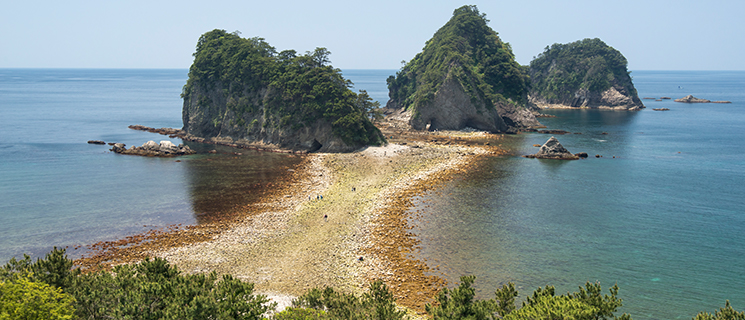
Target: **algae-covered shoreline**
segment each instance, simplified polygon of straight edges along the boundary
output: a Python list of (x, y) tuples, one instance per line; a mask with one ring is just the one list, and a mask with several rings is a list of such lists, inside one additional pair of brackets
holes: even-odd
[(492, 144), (500, 136), (476, 132), (397, 132), (388, 127), (387, 136), (397, 135), (386, 147), (367, 147), (351, 154), (305, 154), (303, 162), (288, 173), (290, 183), (272, 190), (260, 200), (241, 209), (229, 219), (141, 235), (101, 245), (98, 250), (76, 262), (85, 268), (95, 268), (127, 262), (135, 262), (147, 257), (164, 257), (186, 273), (213, 272), (232, 275), (255, 284), (258, 291), (276, 298), (300, 295), (311, 288), (333, 287), (342, 291), (358, 293), (371, 281), (381, 278), (388, 284), (400, 304), (420, 312), (446, 282), (434, 274), (426, 262), (412, 259), (417, 243), (407, 222), (413, 197), (438, 186), (464, 170), (479, 156), (504, 153)]

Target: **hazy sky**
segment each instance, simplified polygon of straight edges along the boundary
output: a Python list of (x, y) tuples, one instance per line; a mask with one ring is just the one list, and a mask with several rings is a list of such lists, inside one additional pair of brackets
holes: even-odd
[(328, 48), (333, 66), (343, 69), (399, 69), (401, 60), (409, 60), (423, 48), (424, 44), (452, 15), (453, 10), (465, 4), (475, 4), (490, 21), (490, 27), (499, 33), (502, 40), (510, 43), (520, 64), (527, 64), (548, 45), (598, 37), (625, 55), (631, 70), (745, 70), (745, 42), (743, 38), (745, 1), (654, 1), (557, 1), (448, 1), (418, 0), (336, 1), (332, 0), (192, 1), (126, 0), (56, 1), (4, 1), (0, 18), (0, 68), (189, 68), (199, 35), (214, 29), (241, 32), (243, 37), (261, 37), (278, 50), (294, 49), (301, 53), (319, 47)]

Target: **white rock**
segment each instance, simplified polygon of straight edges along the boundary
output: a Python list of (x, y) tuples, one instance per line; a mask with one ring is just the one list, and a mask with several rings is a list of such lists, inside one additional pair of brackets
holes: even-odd
[(144, 150), (157, 151), (159, 150), (160, 146), (156, 143), (154, 141), (150, 140), (142, 145), (142, 147)]
[(162, 152), (167, 153), (178, 153), (179, 149), (177, 146), (170, 141), (166, 140), (160, 142), (159, 150)]

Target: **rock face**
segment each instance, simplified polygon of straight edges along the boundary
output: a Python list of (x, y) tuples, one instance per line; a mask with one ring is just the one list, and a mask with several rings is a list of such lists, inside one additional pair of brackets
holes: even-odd
[(300, 56), (293, 50), (278, 52), (260, 38), (244, 39), (233, 33), (228, 33), (223, 30), (214, 30), (201, 36), (182, 96), (184, 100), (182, 115), (186, 139), (197, 141), (201, 139), (250, 147), (299, 151), (342, 152), (352, 151), (367, 145), (378, 145), (385, 142), (385, 138), (366, 116), (364, 109), (367, 95), (358, 95), (350, 90), (340, 71), (328, 65), (328, 50), (319, 47), (315, 52)]
[[(575, 160), (580, 158), (580, 157), (569, 152), (556, 138), (552, 136), (547, 142), (542, 145), (537, 154), (524, 156), (530, 158), (547, 159), (570, 160)], [(585, 152), (583, 157), (587, 157)]]
[(125, 145), (121, 143), (114, 144), (110, 150), (115, 153), (133, 155), (163, 157), (170, 157), (197, 153), (185, 145), (181, 144), (177, 146), (170, 141), (166, 140), (157, 143), (151, 140), (145, 143), (140, 147), (133, 146), (129, 149), (126, 149)]
[(555, 44), (550, 47), (546, 47), (545, 51), (530, 63), (531, 90), (528, 95), (529, 102), (540, 108), (593, 108), (623, 110), (638, 110), (644, 107), (633, 84), (627, 68), (627, 61), (622, 54), (602, 41), (596, 38), (583, 40), (567, 44)]
[(540, 125), (531, 111), (526, 108), (528, 81), (526, 70), (516, 62), (509, 46), (501, 41), (495, 31), (488, 27), (486, 17), (474, 6), (464, 6), (455, 10), (452, 17), (426, 44), (423, 50), (404, 66), (396, 75), (388, 78), (389, 100), (385, 108), (390, 118), (404, 123), (417, 130), (458, 130), (468, 127), (491, 132), (511, 132)]
[(461, 85), (452, 77), (448, 77), (436, 93), (434, 99), (431, 104), (426, 107), (418, 109), (418, 115), (410, 118), (409, 122), (412, 128), (419, 130), (427, 129), (430, 130), (458, 130), (467, 127), (485, 131), (496, 132), (503, 132), (510, 129), (495, 108), (484, 108), (485, 103), (482, 100), (477, 103), (473, 103), (468, 95), (464, 91)]

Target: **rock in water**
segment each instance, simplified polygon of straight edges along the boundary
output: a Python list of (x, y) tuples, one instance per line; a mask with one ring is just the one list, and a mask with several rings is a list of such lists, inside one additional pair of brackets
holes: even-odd
[(451, 19), (426, 42), (425, 47), (394, 76), (388, 77), (389, 98), (385, 112), (390, 120), (400, 122), (416, 130), (458, 130), (469, 127), (492, 132), (511, 132), (540, 125), (531, 111), (526, 108), (529, 79), (524, 68), (516, 62), (510, 46), (501, 40), (495, 31), (488, 26), (485, 16), (474, 6), (464, 6), (455, 10)]
[(177, 146), (171, 142), (166, 140), (162, 141), (158, 144), (151, 140), (145, 143), (140, 147), (133, 146), (132, 148), (126, 149), (124, 144), (120, 143), (114, 144), (110, 150), (113, 152), (121, 154), (146, 156), (161, 157), (169, 157), (193, 154), (197, 153), (189, 147), (182, 144)]
[(148, 141), (141, 146), (142, 149), (148, 151), (159, 151), (160, 149), (160, 145), (155, 142), (151, 140), (149, 141)]
[(111, 149), (110, 150), (116, 153), (122, 153), (126, 151), (126, 145), (122, 143), (116, 143), (114, 144), (113, 144)]
[(675, 99), (674, 102), (691, 103), (708, 103), (712, 102), (710, 100), (697, 98), (691, 95), (689, 95), (687, 96), (679, 99)]
[(532, 155), (524, 156), (530, 158), (547, 159), (570, 160), (574, 160), (579, 159), (579, 156), (573, 154), (568, 151), (556, 138), (552, 136), (546, 143), (544, 143), (536, 154)]
[(158, 150), (161, 152), (166, 153), (170, 153), (174, 154), (179, 152), (179, 148), (174, 144), (170, 141), (166, 140), (162, 141), (161, 140)]

